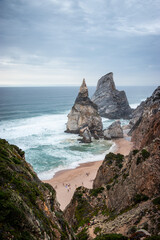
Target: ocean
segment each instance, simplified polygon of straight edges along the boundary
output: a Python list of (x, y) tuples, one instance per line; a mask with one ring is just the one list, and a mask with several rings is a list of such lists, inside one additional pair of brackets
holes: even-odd
[[(67, 119), (67, 115), (74, 103), (76, 97), (79, 91), (79, 87), (0, 87), (0, 138), (6, 139), (9, 143), (14, 144), (25, 151), (26, 160), (31, 164), (41, 180), (50, 179), (56, 172), (61, 170), (75, 168), (81, 163), (99, 160), (103, 160), (106, 153), (110, 151), (114, 146), (112, 141), (100, 140), (96, 140), (89, 144), (79, 143), (77, 135), (65, 133)], [(126, 92), (130, 106), (134, 108), (142, 101), (151, 95), (156, 87), (154, 86), (122, 86), (117, 88)], [(115, 120), (104, 119), (103, 117), (103, 125), (105, 129)], [(90, 98), (97, 87), (89, 87)], [(123, 125), (129, 122), (126, 120), (121, 120)]]

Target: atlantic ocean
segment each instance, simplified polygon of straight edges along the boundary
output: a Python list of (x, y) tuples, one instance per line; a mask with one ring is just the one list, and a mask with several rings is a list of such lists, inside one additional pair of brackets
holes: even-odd
[[(41, 179), (50, 179), (57, 171), (76, 167), (81, 163), (100, 160), (103, 160), (106, 153), (110, 151), (113, 146), (114, 148), (112, 141), (100, 140), (96, 141), (96, 140), (89, 144), (83, 144), (78, 141), (79, 135), (65, 133), (67, 119), (67, 115), (73, 105), (79, 90), (79, 87), (0, 87), (0, 138), (5, 138), (10, 143), (18, 146), (25, 151), (26, 160), (31, 164), (38, 175)], [(133, 109), (134, 108), (149, 96), (150, 96), (156, 87), (154, 86), (120, 86), (116, 89), (125, 91), (130, 105)], [(103, 119), (104, 129), (115, 120)], [(96, 88), (97, 87), (89, 87), (89, 95), (92, 96)], [(129, 122), (125, 120), (121, 120), (123, 125)]]

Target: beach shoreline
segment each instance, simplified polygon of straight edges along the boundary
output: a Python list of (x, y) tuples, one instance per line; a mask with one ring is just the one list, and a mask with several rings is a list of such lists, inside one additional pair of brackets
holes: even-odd
[[(58, 171), (53, 177), (52, 179), (48, 180), (43, 180), (43, 182), (48, 183), (53, 186), (56, 191), (57, 197), (57, 199), (60, 204), (61, 211), (62, 210), (66, 209), (65, 208), (69, 203), (73, 195), (76, 188), (80, 186), (83, 186), (87, 188), (91, 189), (93, 184), (93, 180), (95, 179), (97, 172), (103, 161), (104, 160), (98, 160), (100, 161), (88, 162), (80, 164), (77, 168)], [(127, 156), (132, 148), (132, 142), (124, 138), (119, 138), (121, 139), (116, 139), (112, 141), (116, 144), (114, 148), (112, 148), (112, 152), (116, 153), (120, 153)]]

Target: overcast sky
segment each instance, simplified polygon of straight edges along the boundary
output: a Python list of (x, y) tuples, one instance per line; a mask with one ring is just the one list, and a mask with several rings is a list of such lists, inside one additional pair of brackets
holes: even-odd
[(116, 85), (160, 85), (160, 0), (59, 0), (0, 0), (0, 86), (40, 86), (63, 85), (80, 85), (84, 77), (88, 85), (96, 85), (99, 78), (109, 72), (113, 72)]

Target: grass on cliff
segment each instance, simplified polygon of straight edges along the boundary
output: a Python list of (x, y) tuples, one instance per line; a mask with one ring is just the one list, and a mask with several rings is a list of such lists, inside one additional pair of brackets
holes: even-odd
[(124, 157), (124, 155), (117, 153), (119, 154), (115, 154), (110, 152), (110, 153), (105, 156), (105, 161), (109, 166), (113, 164), (115, 161), (115, 165), (121, 169), (123, 165)]
[[(44, 197), (46, 190), (50, 196), (50, 203), (51, 211), (55, 210), (54, 209), (55, 195), (55, 190), (49, 184), (45, 184), (40, 181), (32, 170), (28, 163), (24, 159), (24, 152), (16, 146), (9, 144), (6, 140), (0, 139), (0, 230), (0, 239), (17, 239), (30, 240), (35, 239), (40, 239), (42, 233), (46, 232), (51, 238), (55, 237), (54, 229), (56, 229), (60, 232), (57, 225), (52, 221), (49, 218), (44, 210), (45, 202)], [(61, 225), (63, 230), (63, 234), (61, 236), (65, 235), (66, 231), (67, 223), (63, 221), (63, 217), (56, 218)], [(68, 234), (62, 239), (67, 239)], [(37, 220), (40, 223), (37, 226)]]

